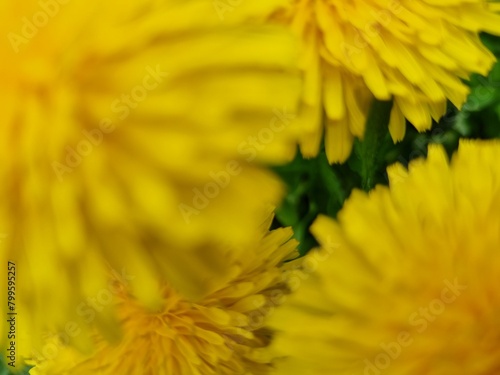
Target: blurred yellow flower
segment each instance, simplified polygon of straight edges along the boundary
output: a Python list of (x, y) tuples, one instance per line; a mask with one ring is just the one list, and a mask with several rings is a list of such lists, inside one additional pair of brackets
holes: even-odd
[(430, 146), (428, 160), (416, 160), (411, 163), (408, 171), (399, 164), (389, 168), (390, 188), (380, 186), (370, 193), (354, 192), (339, 215), (338, 222), (322, 216), (311, 227), (321, 245), (334, 242), (337, 249), (323, 262), (318, 265), (318, 270), (271, 318), (271, 326), (279, 330), (273, 348), (285, 356), (279, 367), (282, 374), (332, 374), (399, 375), (406, 374), (449, 375), (496, 374), (500, 367), (499, 324), (500, 297), (497, 286), (500, 264), (500, 141), (463, 141), (449, 164), (442, 146)]
[(82, 375), (95, 374), (166, 375), (189, 374), (198, 375), (267, 374), (270, 369), (270, 360), (265, 358), (261, 352), (269, 344), (270, 332), (266, 326), (267, 318), (288, 294), (286, 270), (296, 266), (294, 262), (283, 262), (297, 257), (296, 240), (290, 240), (293, 234), (290, 228), (283, 228), (268, 232), (267, 228), (259, 237), (259, 242), (255, 248), (233, 265), (231, 276), (223, 286), (197, 303), (187, 301), (168, 284), (162, 285), (163, 306), (156, 312), (147, 311), (121, 288), (117, 297), (119, 314), (122, 322), (123, 338), (121, 342), (114, 344), (107, 343), (100, 335), (95, 335), (96, 351), (91, 355), (84, 355), (72, 348), (64, 347), (62, 341), (52, 340), (47, 343), (47, 352), (52, 354), (50, 358), (34, 357), (39, 364), (31, 371), (31, 375), (60, 374)]
[(433, 120), (441, 119), (446, 110), (447, 99), (460, 108), (469, 92), (461, 79), (467, 79), (473, 72), (486, 74), (495, 60), (493, 55), (483, 46), (478, 37), (480, 30), (500, 35), (500, 16), (493, 13), (493, 4), (484, 0), (425, 1), (419, 0), (372, 0), (350, 1), (316, 0), (292, 0), (288, 7), (276, 12), (272, 18), (288, 25), (302, 41), (302, 56), (299, 63), (305, 77), (305, 84), (302, 95), (301, 137), (300, 142), (302, 153), (309, 157), (317, 155), (324, 133), (326, 151), (330, 162), (343, 162), (350, 156), (354, 137), (363, 138), (370, 103), (375, 98), (381, 100), (395, 99), (389, 129), (394, 142), (404, 138), (406, 117), (420, 132), (429, 129)]
[(136, 275), (135, 292), (140, 300), (154, 306), (160, 296), (153, 292), (158, 275), (172, 277), (170, 282), (190, 297), (200, 298), (220, 283), (231, 255), (217, 250), (221, 241), (237, 249), (252, 242), (265, 203), (277, 204), (282, 193), (279, 180), (248, 162), (254, 160), (281, 162), (294, 156), (295, 146), (283, 130), (298, 99), (298, 80), (293, 70), (295, 55), (293, 38), (282, 28), (262, 25), (272, 10), (283, 1), (261, 1), (259, 5), (242, 4), (237, 15), (222, 22), (210, 1), (195, 0), (97, 1), (28, 0), (21, 2), (7, 0), (0, 3), (2, 41), (0, 45), (1, 110), (0, 232), (5, 234), (0, 255), (1, 265), (11, 260), (18, 264), (18, 311), (30, 312), (22, 326), (31, 333), (24, 342), (39, 337), (42, 328), (58, 329), (86, 296), (93, 296), (106, 285), (107, 266)]

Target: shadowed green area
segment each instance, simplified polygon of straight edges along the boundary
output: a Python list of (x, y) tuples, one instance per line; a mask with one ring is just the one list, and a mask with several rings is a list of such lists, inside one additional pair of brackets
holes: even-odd
[(27, 367), (22, 370), (15, 372), (11, 371), (11, 368), (5, 363), (5, 359), (1, 356), (0, 357), (0, 375), (29, 375), (29, 371), (30, 367)]

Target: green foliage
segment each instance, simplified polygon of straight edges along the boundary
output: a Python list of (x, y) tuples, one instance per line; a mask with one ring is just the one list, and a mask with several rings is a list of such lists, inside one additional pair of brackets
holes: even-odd
[(292, 226), (296, 237), (300, 242), (299, 250), (303, 254), (316, 244), (308, 229), (314, 219), (321, 213), (335, 217), (347, 196), (348, 192), (355, 186), (359, 185), (359, 177), (353, 173), (346, 165), (340, 165), (330, 166), (327, 160), (325, 152), (323, 150), (318, 157), (313, 159), (304, 159), (299, 153), (293, 162), (283, 167), (276, 167), (275, 171), (280, 175), (287, 185), (288, 193), (281, 206), (276, 212), (277, 226)]
[(4, 360), (3, 356), (0, 356), (0, 375), (29, 375), (29, 371), (30, 367), (28, 367), (28, 366), (21, 370), (16, 372), (12, 371), (10, 367), (8, 367)]
[(377, 183), (377, 175), (380, 171), (380, 167), (384, 164), (385, 156), (384, 150), (390, 140), (388, 126), (393, 102), (382, 102), (376, 100), (372, 103), (366, 125), (366, 130), (363, 141), (357, 141), (354, 146), (354, 156), (351, 160), (351, 165), (356, 172), (360, 175), (362, 183), (362, 188), (367, 191), (371, 190)]
[[(500, 137), (500, 64), (496, 63), (488, 76), (473, 75), (470, 82), (471, 92), (461, 112), (457, 113), (457, 117), (455, 121), (455, 130), (463, 137), (467, 137), (485, 139)], [(483, 35), (482, 40), (499, 59), (500, 57), (500, 38), (489, 35)]]

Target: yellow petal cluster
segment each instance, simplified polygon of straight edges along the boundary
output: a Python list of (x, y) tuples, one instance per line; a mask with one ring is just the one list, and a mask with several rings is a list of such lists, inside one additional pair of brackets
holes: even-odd
[(267, 318), (284, 299), (288, 298), (288, 271), (297, 266), (295, 262), (283, 262), (298, 257), (296, 240), (290, 240), (293, 234), (290, 228), (283, 228), (268, 232), (267, 224), (256, 245), (248, 255), (232, 265), (231, 274), (226, 283), (199, 302), (189, 302), (167, 283), (162, 284), (162, 307), (154, 312), (146, 310), (129, 294), (123, 284), (116, 288), (115, 298), (123, 332), (122, 340), (114, 344), (106, 341), (99, 334), (94, 335), (96, 350), (90, 355), (85, 355), (73, 348), (64, 346), (64, 336), (54, 337), (46, 343), (45, 354), (41, 353), (33, 358), (37, 363), (30, 373), (34, 375), (67, 375), (110, 374), (150, 375), (157, 374), (167, 375), (188, 374), (197, 375), (268, 374), (271, 368), (271, 362), (262, 352), (269, 342), (271, 334), (266, 325)]
[(500, 335), (498, 277), (500, 270), (500, 141), (463, 141), (450, 163), (442, 147), (431, 145), (427, 160), (417, 160), (411, 163), (408, 171), (399, 164), (389, 168), (390, 188), (378, 187), (370, 193), (354, 192), (336, 221), (320, 216), (311, 228), (321, 244), (335, 243), (335, 251), (323, 262), (318, 265), (318, 269), (272, 318), (272, 326), (279, 330), (273, 346), (283, 356), (278, 373), (317, 375), (323, 374), (408, 375), (420, 374), (437, 375), (479, 375), (496, 374), (500, 366), (500, 350), (498, 344)]
[(389, 129), (394, 141), (402, 140), (405, 132), (405, 119), (409, 120), (419, 131), (429, 130), (433, 120), (438, 120), (445, 114), (447, 99), (459, 108), (464, 103), (469, 90), (463, 82), (473, 73), (486, 74), (495, 60), (493, 55), (483, 46), (477, 34), (482, 31), (500, 35), (500, 17), (492, 11), (499, 6), (484, 0), (458, 0), (440, 1), (418, 0), (371, 0), (349, 1), (325, 0), (292, 0), (287, 7), (276, 12), (271, 18), (289, 26), (302, 42), (302, 53), (299, 63), (306, 79), (302, 95), (302, 113), (300, 146), (304, 155), (311, 157), (317, 155), (324, 134), (326, 151), (330, 162), (344, 162), (350, 154), (355, 136), (362, 139), (370, 104), (374, 100), (394, 100)]
[[(59, 329), (85, 297), (97, 294), (107, 283), (107, 267), (136, 274), (138, 282), (134, 291), (142, 301), (154, 306), (159, 296), (153, 290), (159, 275), (164, 276), (187, 295), (200, 298), (221, 282), (231, 255), (220, 251), (222, 241), (236, 250), (255, 241), (254, 224), (261, 219), (264, 203), (277, 204), (282, 194), (281, 184), (272, 174), (248, 163), (254, 159), (279, 162), (292, 158), (296, 148), (284, 131), (297, 100), (298, 82), (294, 72), (295, 50), (292, 37), (280, 27), (262, 25), (273, 9), (284, 1), (264, 1), (257, 6), (242, 4), (237, 15), (222, 21), (211, 1), (135, 0), (125, 2), (89, 0), (5, 0), (0, 3), (0, 77), (1, 125), (0, 134), (0, 232), (2, 236), (0, 263), (15, 262), (19, 268), (17, 307), (27, 315), (22, 325), (29, 333), (23, 343), (39, 337), (42, 328)], [(247, 141), (267, 128), (265, 144)]]

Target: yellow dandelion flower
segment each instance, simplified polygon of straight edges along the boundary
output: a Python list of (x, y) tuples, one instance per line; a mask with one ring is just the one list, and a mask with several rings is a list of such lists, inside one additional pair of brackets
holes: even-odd
[(381, 100), (394, 100), (389, 127), (394, 142), (404, 138), (406, 117), (420, 132), (429, 129), (433, 119), (438, 120), (445, 114), (447, 99), (459, 108), (465, 101), (468, 91), (461, 79), (467, 79), (473, 72), (486, 74), (495, 60), (493, 55), (483, 46), (478, 37), (480, 30), (500, 35), (500, 16), (493, 13), (493, 4), (484, 0), (425, 1), (419, 0), (372, 0), (350, 1), (318, 0), (294, 0), (286, 7), (274, 14), (272, 18), (288, 25), (302, 42), (302, 56), (299, 63), (304, 73), (305, 83), (302, 96), (303, 112), (300, 125), (302, 133), (300, 144), (303, 154), (310, 157), (317, 155), (322, 137), (325, 132), (325, 147), (330, 162), (343, 162), (350, 155), (354, 137), (362, 138), (370, 104), (374, 98)]
[[(198, 250), (208, 243), (226, 242), (235, 247), (253, 242), (255, 222), (261, 219), (260, 202), (276, 203), (281, 195), (281, 183), (268, 173), (246, 162), (251, 159), (283, 161), (293, 156), (295, 146), (281, 130), (290, 117), (279, 115), (294, 108), (297, 82), (294, 71), (294, 42), (286, 30), (262, 24), (280, 0), (241, 5), (237, 16), (222, 22), (210, 1), (96, 1), (29, 0), (21, 2), (7, 0), (0, 3), (2, 41), (0, 45), (1, 110), (0, 233), (4, 233), (0, 262), (15, 261), (18, 266), (18, 310), (33, 313), (22, 323), (34, 338), (42, 325), (54, 329), (86, 295), (94, 295), (106, 282), (106, 267), (134, 273), (140, 281), (135, 289), (141, 300), (153, 306), (158, 297), (152, 291), (159, 274), (168, 275), (177, 266), (192, 270), (173, 277), (177, 288), (196, 298), (224, 275), (224, 254)], [(244, 142), (271, 125), (274, 139), (255, 150)]]
[(411, 163), (408, 171), (399, 164), (389, 168), (390, 188), (380, 186), (370, 193), (355, 192), (339, 215), (338, 222), (320, 216), (311, 228), (321, 245), (328, 241), (335, 244), (335, 249), (325, 261), (318, 265), (318, 270), (272, 318), (274, 326), (281, 331), (273, 347), (290, 358), (283, 360), (281, 370), (287, 374), (338, 374), (391, 375), (496, 374), (500, 368), (499, 325), (500, 296), (496, 285), (500, 267), (500, 181), (500, 141), (463, 141), (450, 163), (442, 146), (431, 145), (427, 160), (417, 160)]
[(71, 348), (63, 347), (61, 341), (53, 340), (47, 344), (47, 353), (51, 353), (50, 358), (38, 357), (33, 358), (39, 363), (31, 371), (31, 375), (60, 374), (82, 375), (95, 374), (135, 374), (139, 375), (168, 374), (218, 375), (241, 374), (267, 374), (272, 366), (261, 351), (269, 344), (270, 332), (266, 326), (266, 319), (288, 294), (286, 269), (290, 269), (295, 262), (283, 262), (297, 257), (296, 241), (291, 239), (293, 234), (291, 228), (283, 228), (268, 232), (266, 227), (266, 232), (260, 237), (258, 245), (234, 266), (232, 275), (225, 285), (197, 303), (189, 302), (169, 285), (164, 285), (162, 290), (163, 306), (158, 312), (147, 311), (121, 288), (117, 294), (117, 302), (123, 330), (123, 340), (112, 345), (96, 334), (96, 352), (92, 355), (86, 356)]

